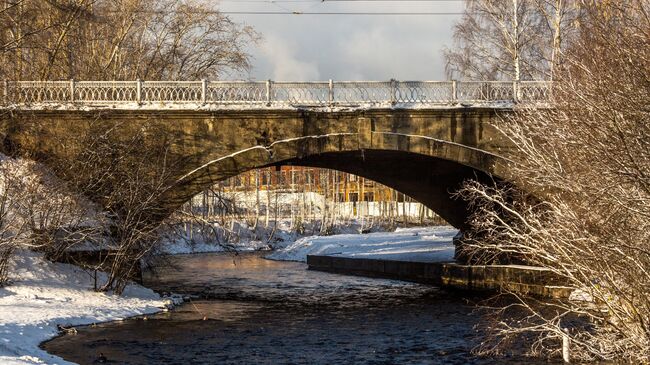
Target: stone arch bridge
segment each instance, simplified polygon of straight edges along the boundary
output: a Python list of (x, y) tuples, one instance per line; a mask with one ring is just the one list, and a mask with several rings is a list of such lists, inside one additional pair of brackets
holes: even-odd
[(75, 158), (81, 146), (67, 146), (59, 137), (67, 133), (82, 133), (98, 123), (117, 126), (112, 133), (128, 135), (145, 122), (171, 131), (173, 154), (183, 158), (184, 164), (175, 174), (176, 184), (159, 204), (171, 212), (213, 183), (255, 168), (282, 165), (295, 165), (335, 169), (371, 179), (393, 188), (423, 203), (460, 230), (465, 227), (469, 212), (466, 203), (451, 196), (465, 179), (489, 180), (507, 178), (507, 156), (511, 147), (492, 125), (494, 119), (522, 104), (543, 103), (548, 99), (549, 84), (535, 82), (393, 82), (302, 83), (250, 82), (75, 82), (4, 82), (3, 87), (3, 106), (0, 112), (1, 131), (5, 149), (34, 156), (55, 155), (60, 158)]

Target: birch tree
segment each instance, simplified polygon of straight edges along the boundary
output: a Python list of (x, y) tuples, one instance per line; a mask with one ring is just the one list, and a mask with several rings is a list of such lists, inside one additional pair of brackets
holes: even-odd
[(562, 0), (469, 0), (466, 4), (466, 9), (462, 19), (454, 26), (454, 46), (443, 51), (446, 61), (446, 70), (450, 78), (459, 79), (492, 80), (529, 80), (550, 79), (553, 72), (553, 65), (557, 64), (562, 49), (573, 31), (578, 12), (575, 2)]

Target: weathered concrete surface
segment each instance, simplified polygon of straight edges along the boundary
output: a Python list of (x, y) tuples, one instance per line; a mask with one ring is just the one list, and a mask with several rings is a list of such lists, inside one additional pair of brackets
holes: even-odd
[(416, 282), (460, 290), (492, 292), (502, 290), (506, 290), (524, 295), (529, 295), (547, 298), (567, 298), (571, 292), (569, 288), (562, 286), (561, 280), (548, 270), (537, 267), (518, 265), (461, 265), (453, 262), (445, 263), (438, 262), (432, 263), (344, 257), (313, 255), (307, 255), (308, 269), (346, 274), (393, 279)]
[(476, 178), (483, 180), (507, 177), (506, 159), (510, 146), (491, 124), (497, 112), (491, 109), (451, 108), (445, 109), (399, 110), (389, 109), (338, 111), (263, 110), (196, 111), (188, 110), (117, 110), (67, 111), (63, 110), (17, 111), (0, 115), (0, 129), (5, 153), (25, 154), (48, 163), (48, 157), (75, 159), (84, 148), (79, 137), (99, 128), (125, 139), (141, 129), (152, 131), (150, 139), (161, 139), (161, 130), (171, 143), (170, 160), (179, 162), (173, 173), (177, 176), (176, 185), (159, 202), (170, 212), (213, 183), (258, 167), (288, 164), (331, 168), (349, 172), (378, 181), (420, 201), (435, 211), (451, 224), (461, 229), (465, 226), (468, 210), (464, 202), (453, 199), (451, 195), (466, 178)]

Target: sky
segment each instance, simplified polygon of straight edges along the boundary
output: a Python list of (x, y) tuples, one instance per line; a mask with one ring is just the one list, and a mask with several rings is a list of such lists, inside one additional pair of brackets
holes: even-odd
[[(257, 14), (228, 14), (233, 20), (252, 26), (263, 36), (260, 43), (250, 48), (253, 67), (249, 74), (230, 76), (234, 78), (260, 80), (272, 79), (277, 81), (368, 80), (445, 80), (443, 53), (444, 46), (452, 46), (452, 28), (464, 6), (462, 0), (342, 0), (275, 0), (220, 0), (219, 7), (222, 12), (339, 12), (404, 12), (421, 14), (412, 16), (386, 15), (325, 15), (295, 14), (279, 15)], [(440, 15), (424, 15), (428, 12), (452, 13)]]

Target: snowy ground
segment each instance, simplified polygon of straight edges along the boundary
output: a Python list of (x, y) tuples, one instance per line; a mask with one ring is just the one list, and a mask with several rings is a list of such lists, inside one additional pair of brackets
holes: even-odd
[(236, 243), (230, 243), (226, 245), (221, 245), (216, 243), (188, 240), (177, 240), (173, 242), (165, 242), (164, 246), (161, 247), (161, 253), (172, 255), (183, 254), (194, 254), (203, 253), (222, 252), (229, 251), (246, 252), (264, 250), (269, 250), (269, 245), (266, 243), (258, 240)]
[(398, 260), (409, 260), (427, 262), (452, 261), (454, 254), (454, 246), (451, 239), (457, 234), (458, 230), (452, 227), (444, 226), (442, 227), (433, 227), (398, 229), (394, 232), (383, 232), (360, 235), (350, 234), (327, 236), (315, 236), (305, 237), (273, 252), (267, 258), (277, 260), (306, 261), (306, 255), (337, 255), (347, 257), (356, 257)]
[(89, 275), (75, 266), (48, 262), (43, 259), (40, 254), (25, 251), (18, 254), (14, 259), (11, 274), (13, 284), (0, 289), (0, 364), (69, 364), (60, 358), (50, 355), (38, 347), (40, 343), (57, 335), (57, 324), (62, 326), (89, 324), (115, 320), (137, 315), (158, 312), (169, 303), (150, 290), (137, 285), (129, 285), (122, 296), (92, 292), (92, 281)]
[[(273, 230), (273, 223), (268, 228), (261, 224), (254, 228), (243, 222), (233, 222), (228, 228), (231, 233), (230, 242), (223, 244), (217, 243), (213, 235), (205, 236), (201, 234), (199, 226), (195, 226), (191, 239), (187, 232), (170, 236), (164, 239), (160, 249), (161, 253), (168, 254), (186, 254), (231, 251), (237, 251), (244, 252), (251, 251), (268, 250), (285, 247), (299, 239), (306, 236), (311, 236), (318, 232), (320, 221), (305, 223), (304, 234), (298, 234), (292, 226), (290, 220), (284, 219), (278, 222), (277, 229)], [(356, 234), (366, 230), (375, 231), (381, 231), (386, 230), (384, 226), (365, 220), (352, 219), (339, 222), (333, 227), (334, 232), (338, 237), (342, 234)], [(216, 222), (213, 227), (218, 231), (222, 232), (221, 228)], [(219, 241), (223, 242), (228, 239), (220, 235)]]

